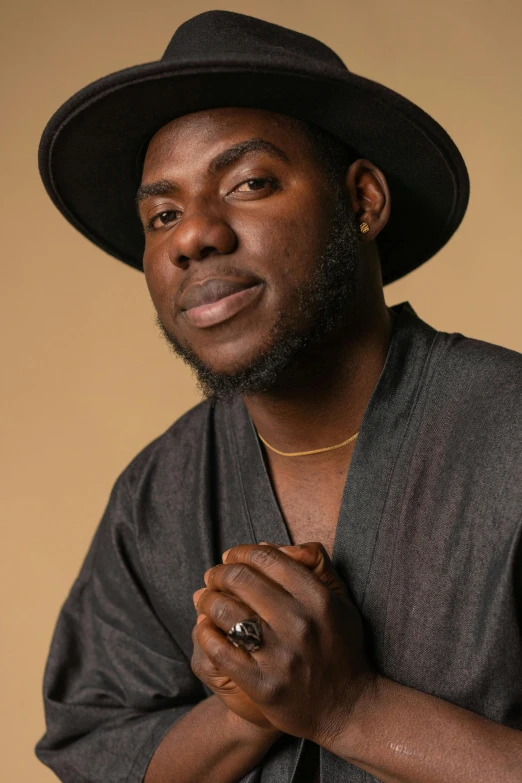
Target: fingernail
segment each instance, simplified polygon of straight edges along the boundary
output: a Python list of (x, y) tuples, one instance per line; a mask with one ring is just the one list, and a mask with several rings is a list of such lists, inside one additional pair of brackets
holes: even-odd
[(199, 614), (197, 618), (197, 619), (196, 623), (199, 624), (201, 622), (205, 619), (205, 615), (203, 614)]
[(227, 549), (222, 555), (222, 559), (223, 563), (225, 561), (227, 556), (230, 551), (230, 549)]
[(202, 588), (194, 592), (193, 597), (193, 601), (196, 608), (200, 596), (205, 590), (207, 588)]
[(212, 569), (208, 569), (205, 573), (204, 575), (204, 579), (205, 585), (209, 586), (208, 585), (208, 580), (209, 574), (211, 570)]

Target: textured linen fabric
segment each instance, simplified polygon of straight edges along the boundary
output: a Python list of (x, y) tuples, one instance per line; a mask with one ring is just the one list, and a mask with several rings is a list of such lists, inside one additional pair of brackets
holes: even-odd
[[(333, 559), (364, 619), (370, 656), (380, 673), (415, 689), (440, 697), (512, 728), (522, 730), (522, 355), (457, 334), (437, 332), (418, 318), (407, 304), (395, 307), (395, 327), (386, 363), (366, 410), (348, 474), (337, 527)], [(35, 748), (38, 758), (67, 783), (140, 783), (156, 747), (172, 725), (209, 693), (191, 672), (191, 631), (196, 618), (191, 594), (202, 586), (204, 570), (221, 561), (221, 553), (235, 544), (264, 541), (291, 542), (273, 491), (252, 422), (241, 399), (231, 403), (199, 404), (141, 452), (118, 478), (86, 559), (59, 616), (45, 672), (44, 691), (47, 731)], [(302, 779), (295, 771), (304, 741), (285, 735), (270, 750), (260, 766), (244, 777), (245, 783), (288, 783)], [(321, 748), (321, 780), (330, 783), (367, 783), (377, 779)]]

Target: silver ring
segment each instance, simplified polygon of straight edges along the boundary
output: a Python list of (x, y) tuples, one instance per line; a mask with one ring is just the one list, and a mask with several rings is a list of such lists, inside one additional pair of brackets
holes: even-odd
[(235, 646), (243, 649), (248, 652), (254, 652), (260, 648), (262, 641), (262, 632), (260, 620), (257, 616), (253, 616), (235, 624), (227, 633), (227, 637)]

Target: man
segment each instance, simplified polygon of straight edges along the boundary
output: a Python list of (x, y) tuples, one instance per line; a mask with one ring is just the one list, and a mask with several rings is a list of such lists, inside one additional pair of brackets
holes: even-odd
[(401, 96), (347, 71), (334, 53), (316, 40), (242, 15), (209, 11), (179, 28), (162, 60), (105, 77), (74, 96), (50, 121), (40, 145), (40, 169), (50, 195), (66, 217), (101, 248), (143, 271), (165, 339), (194, 369), (207, 399), (141, 452), (120, 476), (77, 580), (60, 613), (45, 674), (46, 733), (35, 748), (39, 758), (69, 783), (224, 781), (384, 781), (388, 783), (514, 783), (522, 780), (522, 457), (522, 359), (511, 351), (431, 329), (406, 305), (387, 309), (381, 286), (425, 262), (448, 240), (463, 218), (468, 196), (467, 172), (457, 148), (437, 123)]

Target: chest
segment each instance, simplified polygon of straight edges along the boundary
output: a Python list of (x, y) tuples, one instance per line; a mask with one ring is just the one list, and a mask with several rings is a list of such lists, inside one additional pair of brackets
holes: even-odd
[(331, 557), (333, 548), (339, 513), (349, 465), (346, 460), (344, 464), (335, 463), (328, 465), (299, 467), (292, 465), (290, 469), (286, 466), (282, 469), (272, 469), (271, 475), (274, 492), (291, 539), (294, 544), (316, 541), (321, 542)]

